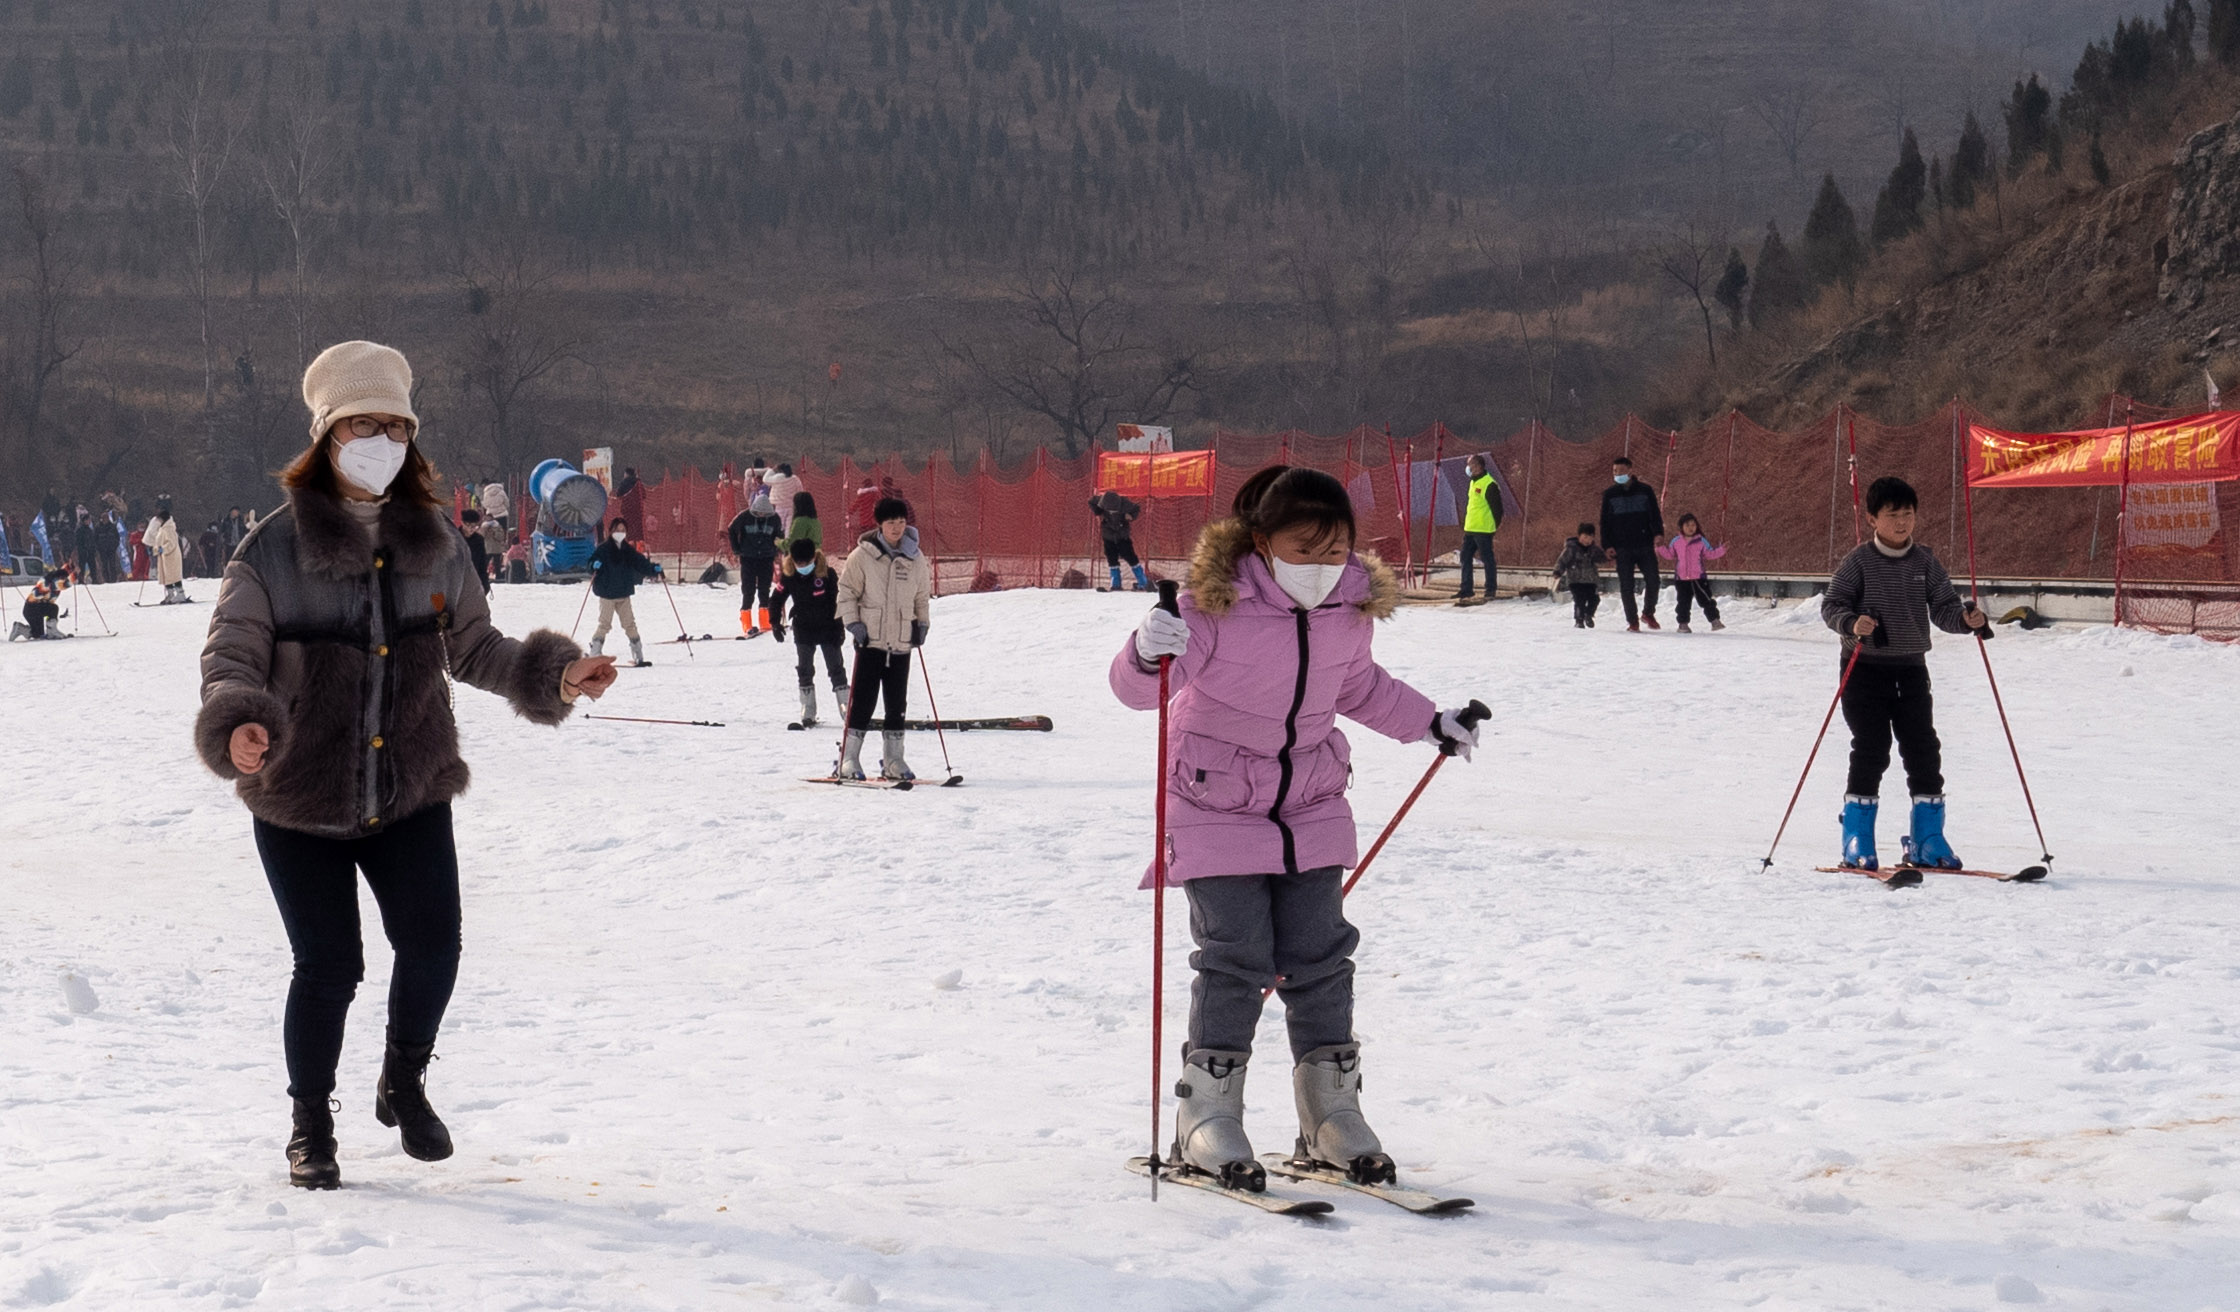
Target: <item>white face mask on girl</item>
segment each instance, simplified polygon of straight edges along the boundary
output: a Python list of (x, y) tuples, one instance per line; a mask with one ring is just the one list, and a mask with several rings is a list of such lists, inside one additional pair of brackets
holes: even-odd
[(380, 435), (337, 444), (333, 458), (336, 468), (352, 483), (375, 496), (384, 495), (394, 478), (404, 465), (409, 449), (409, 443), (396, 443)]
[(1278, 587), (1301, 608), (1311, 610), (1321, 605), (1338, 583), (1346, 568), (1345, 564), (1292, 564), (1271, 555), (1267, 560)]
[(611, 540), (618, 545), (626, 543), (627, 539), (627, 531), (618, 529), (613, 531), (610, 535)]

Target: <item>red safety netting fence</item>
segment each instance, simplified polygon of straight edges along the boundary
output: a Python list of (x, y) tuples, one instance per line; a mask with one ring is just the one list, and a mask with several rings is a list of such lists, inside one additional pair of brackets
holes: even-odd
[[(1616, 454), (1658, 490), (1668, 533), (1687, 512), (1729, 548), (1720, 573), (1824, 576), (1867, 532), (1856, 502), (1875, 476), (1900, 474), (1920, 493), (1919, 535), (1963, 578), (1971, 572), (1965, 444), (1983, 416), (1957, 401), (1918, 423), (1888, 425), (1845, 407), (1799, 430), (1771, 430), (1734, 411), (1674, 432), (1632, 417), (1584, 441), (1565, 439), (1538, 422), (1491, 443), (1466, 441), (1440, 423), (1405, 438), (1366, 425), (1342, 435), (1218, 432), (1211, 492), (1146, 498), (1134, 542), (1153, 572), (1179, 573), (1202, 526), (1226, 512), (1241, 482), (1271, 462), (1311, 465), (1337, 475), (1353, 494), (1364, 545), (1417, 580), (1452, 562), (1460, 545), (1466, 457), (1486, 453), (1503, 491), (1505, 516), (1496, 544), (1504, 571), (1543, 572), (1581, 521), (1594, 521)], [(821, 467), (803, 458), (791, 462), (818, 510), (828, 551), (867, 531), (869, 503), (884, 492), (909, 501), (942, 593), (1022, 587), (1090, 587), (1106, 569), (1090, 499), (1097, 483), (1095, 454), (1065, 460), (1043, 450), (1021, 465), (999, 466), (986, 453), (960, 467), (946, 455)], [(2167, 630), (2240, 635), (2240, 539), (2224, 528), (2240, 515), (2240, 483), (2215, 482), (2183, 490), (2190, 534), (2141, 532), (2170, 491), (2108, 488), (1988, 488), (1973, 495), (1973, 572), (1989, 580), (2125, 580), (2122, 621)], [(741, 502), (741, 483), (729, 467), (713, 480), (689, 469), (642, 487), (615, 512), (631, 517), (657, 554), (726, 556), (725, 528)], [(2149, 421), (2178, 414), (2111, 396), (2080, 427)]]

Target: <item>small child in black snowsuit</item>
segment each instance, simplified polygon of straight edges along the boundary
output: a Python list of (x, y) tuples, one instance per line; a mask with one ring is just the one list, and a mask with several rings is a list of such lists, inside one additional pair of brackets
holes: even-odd
[(818, 723), (814, 680), (816, 657), (820, 650), (835, 700), (837, 715), (844, 718), (848, 709), (849, 683), (841, 649), (846, 632), (837, 618), (838, 577), (814, 543), (802, 538), (791, 545), (785, 568), (769, 592), (769, 612), (772, 635), (779, 641), (785, 641), (788, 602), (791, 606), (801, 706), (801, 724), (805, 729)]
[(1567, 587), (1573, 600), (1575, 628), (1592, 628), (1600, 600), (1599, 567), (1604, 553), (1597, 543), (1597, 530), (1593, 523), (1581, 522), (1575, 536), (1567, 540), (1554, 569), (1559, 585)]

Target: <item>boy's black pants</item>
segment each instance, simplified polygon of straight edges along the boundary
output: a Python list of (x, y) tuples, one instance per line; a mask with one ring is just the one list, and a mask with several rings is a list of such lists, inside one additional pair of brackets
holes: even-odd
[(883, 698), (885, 711), (883, 729), (899, 732), (905, 728), (910, 654), (889, 652), (882, 648), (866, 646), (857, 648), (854, 678), (851, 687), (847, 728), (860, 732), (869, 730), (874, 707)]
[(1678, 623), (1685, 625), (1691, 621), (1691, 601), (1700, 602), (1703, 613), (1707, 619), (1715, 623), (1719, 621), (1720, 616), (1708, 579), (1676, 579), (1674, 583)]
[(1574, 605), (1574, 615), (1575, 623), (1591, 621), (1599, 608), (1600, 592), (1598, 584), (1573, 583), (1569, 586)]
[(45, 638), (59, 616), (59, 605), (51, 601), (31, 601), (26, 602), (21, 612), (32, 638)]
[(1843, 716), (1852, 733), (1847, 794), (1878, 797), (1881, 780), (1890, 763), (1893, 736), (1904, 766), (1910, 793), (1917, 796), (1940, 795), (1945, 790), (1941, 769), (1941, 747), (1934, 725), (1930, 675), (1925, 664), (1869, 661), (1859, 659), (1841, 696)]
[(798, 681), (801, 688), (814, 687), (815, 658), (818, 652), (822, 651), (830, 685), (836, 688), (847, 686), (848, 680), (842, 657), (842, 637), (836, 634), (820, 641), (800, 637), (797, 629), (795, 638)]
[(741, 611), (748, 612), (765, 609), (770, 605), (774, 571), (774, 558), (742, 558), (740, 564), (742, 591)]

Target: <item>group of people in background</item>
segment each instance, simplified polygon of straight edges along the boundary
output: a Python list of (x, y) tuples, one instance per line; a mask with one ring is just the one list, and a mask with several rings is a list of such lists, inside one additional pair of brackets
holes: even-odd
[[(1613, 478), (1602, 494), (1599, 522), (1581, 522), (1575, 535), (1567, 539), (1554, 567), (1556, 586), (1570, 592), (1576, 628), (1593, 628), (1600, 601), (1602, 563), (1614, 561), (1628, 632), (1662, 629), (1656, 615), (1660, 591), (1659, 559), (1673, 562), (1678, 632), (1691, 633), (1692, 608), (1699, 605), (1714, 631), (1725, 628), (1708, 580), (1705, 562), (1725, 556), (1727, 546), (1709, 542), (1696, 515), (1682, 514), (1676, 534), (1666, 541), (1664, 519), (1655, 489), (1633, 477), (1630, 459), (1622, 455), (1613, 460)], [(1642, 603), (1636, 604), (1636, 579), (1644, 586)]]

